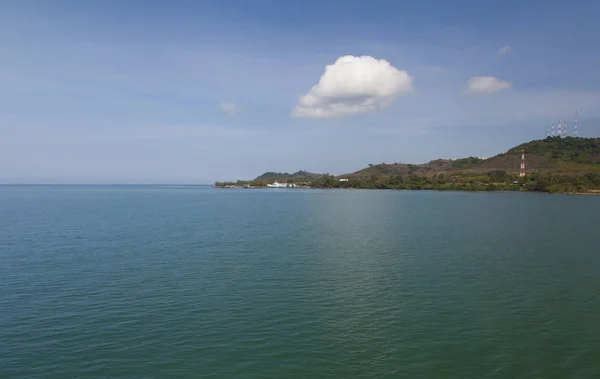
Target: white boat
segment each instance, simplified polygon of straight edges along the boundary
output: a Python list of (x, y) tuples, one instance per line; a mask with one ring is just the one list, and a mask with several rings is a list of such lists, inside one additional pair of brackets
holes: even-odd
[(267, 184), (267, 187), (270, 188), (284, 188), (288, 187), (288, 184), (286, 184), (278, 183), (276, 180), (275, 182), (271, 184)]
[(270, 188), (294, 188), (299, 187), (294, 183), (280, 183), (276, 181), (275, 182), (271, 184), (267, 184), (267, 187)]

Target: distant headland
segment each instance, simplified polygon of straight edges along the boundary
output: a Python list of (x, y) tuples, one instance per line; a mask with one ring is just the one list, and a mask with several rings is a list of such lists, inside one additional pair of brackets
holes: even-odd
[[(342, 175), (319, 174), (302, 171), (291, 173), (267, 172), (252, 180), (239, 180), (235, 182), (217, 182), (214, 186), (222, 188), (263, 188), (276, 183), (281, 187), (385, 189), (434, 190), (491, 191), (527, 191), (557, 193), (577, 193), (600, 194), (600, 138), (549, 137), (543, 140), (536, 140), (513, 147), (506, 152), (487, 159), (472, 157), (452, 160), (448, 159), (437, 159), (424, 164), (385, 163), (374, 164), (355, 172)], [(520, 175), (521, 159), (522, 151), (525, 151), (525, 176)]]

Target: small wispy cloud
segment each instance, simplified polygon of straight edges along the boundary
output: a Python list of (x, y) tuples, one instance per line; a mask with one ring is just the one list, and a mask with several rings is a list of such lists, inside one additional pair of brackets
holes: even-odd
[(221, 111), (225, 113), (230, 115), (234, 115), (237, 111), (237, 107), (235, 104), (231, 103), (224, 102), (220, 104)]
[(470, 94), (477, 93), (491, 93), (501, 91), (507, 89), (511, 87), (511, 83), (491, 76), (485, 77), (473, 77), (467, 82), (467, 86), (466, 93)]
[(511, 47), (508, 45), (506, 45), (498, 49), (497, 54), (499, 56), (505, 56), (510, 54), (513, 52)]

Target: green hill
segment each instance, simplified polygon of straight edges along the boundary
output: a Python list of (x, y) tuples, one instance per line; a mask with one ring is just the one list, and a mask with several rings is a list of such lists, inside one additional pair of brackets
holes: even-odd
[[(268, 172), (249, 182), (237, 182), (238, 185), (249, 184), (255, 186), (265, 186), (269, 182), (277, 181), (284, 182), (305, 183), (314, 187), (325, 188), (431, 189), (444, 190), (481, 190), (492, 191), (496, 190), (562, 192), (575, 192), (600, 193), (600, 138), (571, 138), (550, 137), (543, 140), (535, 140), (513, 147), (506, 152), (487, 159), (469, 157), (455, 160), (443, 159), (434, 160), (424, 164), (385, 163), (373, 164), (356, 172), (337, 176), (299, 171), (293, 174)], [(524, 178), (519, 176), (521, 149), (525, 149), (527, 174)]]
[(438, 159), (424, 164), (416, 165), (398, 163), (373, 165), (353, 173), (339, 176), (340, 177), (365, 177), (395, 174), (416, 173), (426, 175), (457, 172), (474, 173), (485, 173), (500, 170), (518, 173), (520, 166), (521, 149), (525, 148), (527, 172), (546, 170), (570, 171), (575, 169), (590, 170), (594, 171), (600, 167), (592, 167), (600, 163), (600, 138), (568, 138), (551, 137), (544, 140), (536, 140), (513, 147), (505, 153), (486, 159), (471, 157), (453, 160)]
[(514, 147), (505, 153), (486, 160), (473, 168), (481, 171), (501, 169), (518, 171), (520, 164), (521, 149), (525, 148), (527, 172), (531, 172), (552, 170), (558, 172), (583, 170), (581, 171), (596, 171), (600, 166), (594, 167), (600, 163), (600, 138), (570, 138), (551, 137), (544, 140), (536, 140)]
[(527, 154), (546, 158), (552, 162), (557, 163), (569, 162), (587, 164), (596, 164), (600, 163), (600, 138), (574, 138), (570, 137), (564, 138), (554, 137), (550, 137), (543, 140), (537, 140), (514, 147), (507, 152), (520, 154), (522, 148), (524, 148)]

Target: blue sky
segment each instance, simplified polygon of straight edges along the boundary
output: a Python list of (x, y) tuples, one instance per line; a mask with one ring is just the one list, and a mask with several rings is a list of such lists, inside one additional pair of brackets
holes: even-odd
[[(251, 178), (265, 171), (308, 171), (340, 174), (360, 169), (369, 163), (392, 162), (421, 163), (432, 159), (495, 155), (519, 143), (544, 136), (545, 125), (566, 118), (572, 128), (575, 109), (580, 111), (580, 136), (600, 136), (600, 23), (600, 1), (343, 1), (126, 1), (0, 1), (0, 6), (0, 182), (57, 183), (208, 183), (218, 180)], [(354, 94), (352, 98), (320, 80), (326, 66), (347, 55), (385, 60), (395, 72), (405, 72), (411, 77), (410, 90), (392, 89), (393, 95), (371, 110), (327, 117), (299, 117), (292, 112), (318, 82), (319, 105), (350, 101), (350, 107), (371, 95)], [(469, 79), (489, 76), (507, 85), (476, 93), (467, 91)], [(366, 65), (360, 76), (342, 77), (340, 84), (370, 74)]]

